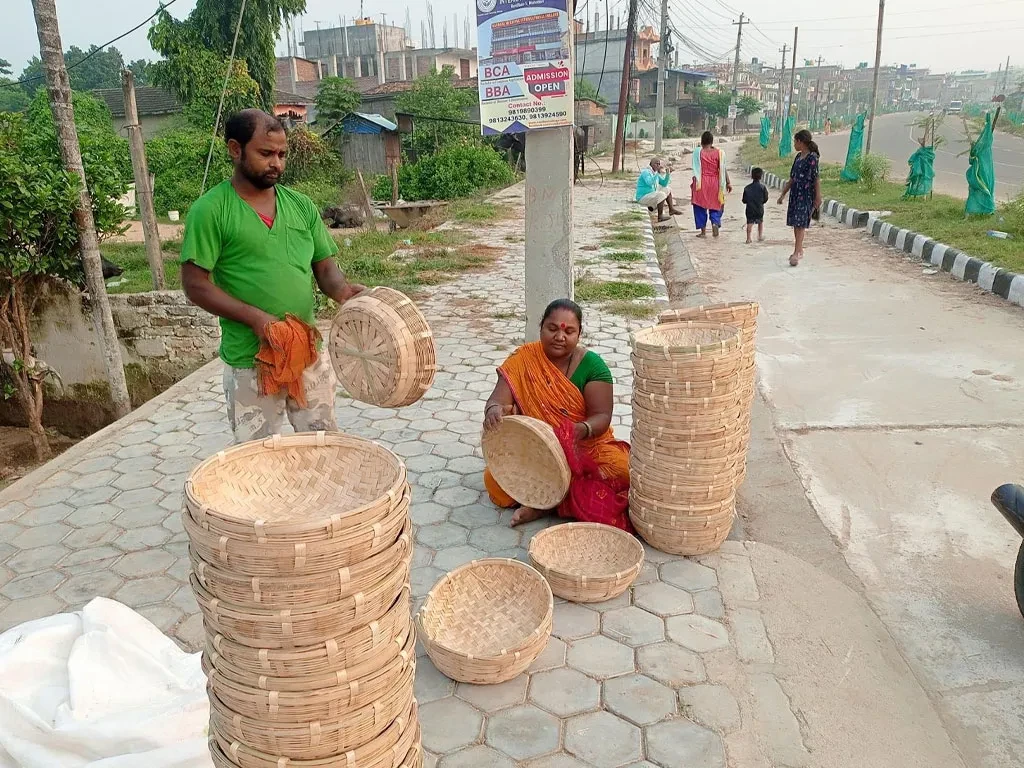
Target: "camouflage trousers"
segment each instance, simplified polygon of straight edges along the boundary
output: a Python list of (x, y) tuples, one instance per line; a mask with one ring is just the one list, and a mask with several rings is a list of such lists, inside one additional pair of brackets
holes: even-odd
[(335, 399), (336, 379), (330, 363), (323, 357), (305, 371), (302, 376), (308, 406), (302, 409), (284, 390), (272, 396), (259, 396), (257, 374), (255, 368), (233, 368), (225, 365), (223, 380), (229, 421), (236, 443), (267, 437), (280, 432), (285, 414), (296, 432), (336, 431)]

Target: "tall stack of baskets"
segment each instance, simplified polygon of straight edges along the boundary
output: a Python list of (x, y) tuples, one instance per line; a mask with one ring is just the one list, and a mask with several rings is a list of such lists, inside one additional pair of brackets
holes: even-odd
[(655, 548), (674, 554), (695, 555), (716, 550), (729, 534), (735, 512), (735, 493), (744, 473), (752, 391), (746, 351), (738, 328), (715, 322), (684, 321), (666, 323), (636, 332), (633, 338), (634, 385), (631, 465), (630, 518), (640, 535)]
[(393, 453), (369, 441), (334, 432), (268, 438), (227, 449), (199, 465), (186, 483), (183, 516), (193, 565), (191, 583), (203, 614), (207, 640), (203, 658), (211, 707), (210, 748), (216, 768), (317, 768), (343, 765), (352, 768), (420, 768), (422, 759), (413, 683), (415, 671), (415, 635), (410, 618), (409, 571), (412, 551), (408, 485), (404, 465)]

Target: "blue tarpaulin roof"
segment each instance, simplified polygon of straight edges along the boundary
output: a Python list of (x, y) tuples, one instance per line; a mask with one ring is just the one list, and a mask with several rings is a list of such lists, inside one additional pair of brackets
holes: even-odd
[(380, 134), (383, 130), (393, 132), (397, 130), (397, 125), (379, 114), (352, 112), (342, 120), (342, 130), (346, 133)]

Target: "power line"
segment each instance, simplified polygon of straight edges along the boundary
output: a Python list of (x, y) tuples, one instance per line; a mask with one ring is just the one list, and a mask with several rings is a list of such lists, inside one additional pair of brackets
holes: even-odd
[[(131, 29), (126, 32), (96, 48), (78, 61), (65, 67), (69, 71), (82, 64), (105, 49), (136, 31), (157, 16), (162, 11), (174, 4), (178, 0), (169, 0), (165, 3), (161, 3), (160, 7), (149, 17)], [(0, 85), (0, 87), (12, 87), (21, 85), (38, 80), (45, 79), (45, 74), (41, 74), (10, 83)]]

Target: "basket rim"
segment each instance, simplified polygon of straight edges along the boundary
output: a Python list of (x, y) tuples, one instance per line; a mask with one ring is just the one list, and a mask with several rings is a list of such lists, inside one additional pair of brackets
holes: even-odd
[(756, 300), (741, 300), (732, 302), (724, 302), (706, 305), (702, 304), (695, 307), (675, 308), (662, 311), (658, 316), (658, 323), (663, 324), (681, 321), (677, 313), (693, 313), (697, 315), (712, 312), (719, 312), (737, 309), (751, 309), (754, 319), (759, 315), (760, 305)]
[[(199, 463), (189, 474), (184, 485), (184, 506), (190, 516), (196, 518), (189, 506), (194, 505), (200, 515), (212, 517), (236, 525), (245, 525), (245, 519), (227, 516), (200, 500), (195, 490), (194, 478), (203, 470), (236, 458), (267, 450), (274, 451), (286, 448), (303, 447), (324, 448), (331, 444), (341, 445), (354, 443), (369, 447), (394, 461), (398, 471), (398, 477), (386, 493), (373, 500), (347, 510), (336, 517), (340, 520), (362, 513), (385, 502), (393, 506), (401, 500), (407, 480), (407, 474), (404, 461), (388, 448), (377, 442), (339, 431), (321, 431), (287, 435), (275, 434), (266, 438), (246, 442), (223, 449)], [(283, 528), (290, 532), (309, 531), (321, 528), (336, 516), (327, 516), (310, 521), (292, 520), (285, 522), (250, 521), (255, 528), (258, 522), (266, 535), (275, 535), (276, 528)]]
[[(418, 637), (425, 647), (435, 647), (453, 655), (483, 661), (494, 661), (513, 656), (522, 648), (527, 646), (544, 632), (545, 627), (549, 627), (553, 617), (554, 599), (548, 582), (538, 570), (527, 564), (511, 558), (490, 557), (477, 559), (464, 564), (448, 572), (434, 584), (414, 618)], [(435, 591), (465, 571), (484, 565), (496, 565), (502, 564), (521, 569), (541, 584), (546, 592), (548, 603), (544, 618), (530, 634), (514, 645), (510, 645), (500, 653), (483, 655), (468, 654), (434, 639), (423, 624), (423, 616), (431, 604)]]
[[(632, 535), (620, 529), (600, 523), (580, 522), (570, 522), (551, 526), (533, 535), (528, 550), (528, 554), (534, 567), (543, 575), (545, 571), (566, 579), (577, 579), (581, 577), (587, 582), (600, 582), (606, 580), (618, 580), (632, 572), (641, 570), (644, 560), (644, 552), (642, 544)], [(640, 557), (635, 564), (624, 570), (612, 573), (606, 572), (597, 574), (573, 573), (544, 562), (535, 554), (535, 544), (549, 538), (555, 538), (574, 530), (600, 530), (623, 541), (630, 540), (628, 547), (637, 549)]]
[[(512, 430), (525, 430), (542, 442), (547, 443), (552, 435), (553, 431), (552, 427), (542, 420), (520, 414), (513, 414), (502, 417), (501, 424), (510, 424)], [(495, 438), (493, 432), (484, 432), (481, 438), (481, 450), (485, 464), (494, 477), (495, 481), (519, 504), (532, 505), (515, 498), (506, 486), (502, 484), (499, 476), (504, 477), (507, 464), (499, 467), (497, 463), (488, 458), (488, 446), (493, 444)], [(562, 496), (563, 500), (568, 490), (571, 479), (571, 471), (563, 451), (559, 447), (559, 451), (552, 451), (551, 456), (554, 460), (555, 468), (564, 481), (565, 490)], [(493, 435), (489, 441), (488, 435)], [(554, 504), (560, 503), (562, 499)]]
[[(706, 353), (732, 352), (741, 348), (742, 342), (738, 327), (724, 323), (692, 320), (658, 324), (637, 330), (630, 334), (630, 341), (633, 352), (653, 352), (666, 355), (671, 354), (689, 354), (702, 355)], [(677, 329), (698, 329), (718, 332), (723, 334), (723, 338), (709, 344), (695, 344), (683, 345), (656, 343), (644, 340), (649, 336)]]

